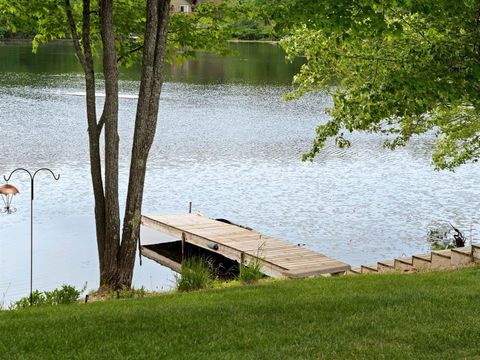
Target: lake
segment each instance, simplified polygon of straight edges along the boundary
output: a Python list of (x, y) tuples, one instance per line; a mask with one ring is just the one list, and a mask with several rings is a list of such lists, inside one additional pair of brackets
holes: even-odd
[[(301, 162), (301, 154), (309, 149), (317, 125), (327, 120), (324, 109), (331, 105), (331, 99), (321, 94), (313, 94), (294, 102), (285, 102), (282, 97), (290, 88), (291, 80), (301, 63), (286, 64), (281, 48), (274, 45), (241, 43), (231, 45), (237, 54), (224, 58), (211, 54), (199, 54), (197, 59), (169, 67), (161, 101), (158, 129), (148, 168), (143, 213), (148, 214), (183, 213), (188, 211), (188, 202), (193, 201), (193, 210), (213, 218), (222, 217), (254, 228), (260, 232), (296, 243), (304, 243), (309, 248), (354, 265), (419, 253), (428, 249), (427, 228), (434, 221), (447, 220), (463, 229), (469, 238), (477, 236), (480, 184), (478, 165), (466, 165), (453, 172), (435, 172), (430, 164), (433, 139), (427, 136), (417, 137), (406, 147), (393, 152), (383, 148), (381, 135), (351, 134), (353, 147), (340, 150), (330, 143), (313, 162)], [(98, 286), (98, 266), (93, 215), (93, 197), (90, 183), (84, 97), (71, 94), (85, 91), (82, 75), (69, 43), (60, 43), (42, 47), (35, 56), (27, 43), (0, 44), (0, 113), (2, 136), (0, 144), (0, 176), (20, 166), (32, 169), (47, 167), (62, 175), (58, 183), (46, 174), (39, 175), (36, 184), (34, 268), (34, 289), (47, 290), (66, 284), (93, 289)], [(10, 215), (0, 215), (0, 301), (7, 303), (29, 293), (29, 181), (24, 175), (16, 174), (12, 181), (22, 192), (14, 200), (17, 213)], [(139, 68), (121, 70), (121, 93), (127, 97), (120, 100), (120, 134), (121, 138), (120, 193), (124, 202), (128, 175), (130, 149), (138, 88)], [(174, 273), (145, 258), (141, 267), (137, 263), (133, 285), (151, 290), (170, 289), (174, 284)], [(151, 233), (145, 233), (146, 241), (155, 241)]]

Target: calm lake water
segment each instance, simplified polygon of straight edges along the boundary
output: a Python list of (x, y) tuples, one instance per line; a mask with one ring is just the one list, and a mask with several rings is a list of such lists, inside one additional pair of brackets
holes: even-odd
[[(327, 120), (323, 110), (331, 104), (329, 97), (318, 94), (288, 103), (281, 100), (300, 64), (285, 64), (281, 48), (266, 44), (232, 44), (238, 55), (223, 58), (203, 53), (195, 60), (169, 68), (162, 97), (157, 137), (151, 153), (145, 193), (144, 214), (185, 213), (191, 200), (195, 209), (210, 217), (220, 217), (253, 227), (260, 232), (298, 243), (354, 265), (421, 252), (427, 249), (426, 228), (433, 221), (446, 219), (475, 236), (478, 230), (480, 183), (478, 166), (464, 165), (454, 173), (433, 171), (430, 158), (432, 139), (426, 137), (416, 138), (408, 147), (392, 152), (382, 148), (382, 137), (374, 135), (353, 134), (353, 148), (340, 150), (329, 144), (313, 163), (301, 163), (301, 154), (309, 149), (316, 125)], [(89, 173), (84, 97), (68, 95), (84, 91), (82, 75), (69, 45), (59, 44), (42, 47), (37, 55), (32, 55), (29, 44), (0, 44), (0, 114), (2, 138), (0, 144), (0, 176), (19, 166), (34, 169), (46, 166), (61, 174), (61, 181), (55, 182), (46, 173), (37, 178), (35, 211), (34, 287), (43, 290), (55, 288), (64, 283), (91, 289), (98, 285), (98, 268), (93, 217), (93, 205)], [(0, 217), (0, 301), (7, 303), (29, 293), (29, 184), (26, 176), (18, 174), (13, 181), (23, 193), (15, 198), (16, 214)], [(121, 167), (121, 195), (125, 198), (129, 150), (137, 100), (125, 98), (120, 103)], [(170, 289), (175, 282), (171, 271), (145, 258), (142, 266), (136, 266), (134, 284), (149, 289)], [(121, 93), (127, 95), (137, 95), (139, 73), (137, 68), (122, 70)], [(145, 241), (156, 241), (151, 233), (145, 233)]]

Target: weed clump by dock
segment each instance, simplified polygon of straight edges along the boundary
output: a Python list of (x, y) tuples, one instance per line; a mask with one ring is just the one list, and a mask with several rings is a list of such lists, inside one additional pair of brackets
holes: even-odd
[(179, 291), (192, 291), (205, 289), (211, 287), (212, 284), (215, 278), (215, 271), (212, 264), (208, 259), (193, 257), (183, 260), (181, 268), (181, 273), (176, 276), (176, 286)]

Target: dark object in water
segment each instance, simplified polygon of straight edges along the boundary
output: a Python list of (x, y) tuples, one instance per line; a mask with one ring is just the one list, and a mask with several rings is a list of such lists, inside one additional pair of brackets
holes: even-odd
[(455, 247), (464, 247), (466, 243), (466, 239), (464, 235), (460, 230), (455, 227), (450, 223), (449, 223), (452, 228), (455, 232), (455, 234), (453, 235), (455, 243)]

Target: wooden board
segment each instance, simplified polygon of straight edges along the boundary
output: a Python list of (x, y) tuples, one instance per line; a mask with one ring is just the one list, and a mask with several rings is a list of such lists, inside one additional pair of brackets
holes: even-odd
[[(183, 235), (186, 242), (222, 255), (240, 263), (242, 256), (247, 264), (256, 261), (260, 262), (263, 274), (273, 277), (288, 277), (295, 278), (344, 272), (350, 270), (350, 265), (296, 245), (261, 234), (253, 230), (211, 219), (202, 216), (189, 214), (142, 216), (142, 225), (162, 232), (181, 240)], [(219, 248), (213, 250), (212, 245)], [(160, 260), (165, 263), (164, 259)]]
[(141, 250), (142, 255), (148, 258), (157, 262), (162, 265), (167, 267), (178, 273), (182, 272), (181, 271), (181, 264), (168, 258), (168, 257), (162, 255), (142, 245)]

